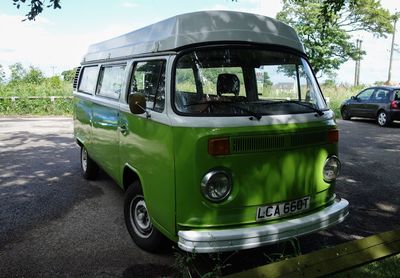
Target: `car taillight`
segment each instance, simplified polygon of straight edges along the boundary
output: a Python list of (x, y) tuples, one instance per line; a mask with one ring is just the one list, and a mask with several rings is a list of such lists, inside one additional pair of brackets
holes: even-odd
[(394, 109), (398, 109), (399, 107), (398, 106), (398, 102), (395, 100), (394, 99), (391, 103), (391, 108)]

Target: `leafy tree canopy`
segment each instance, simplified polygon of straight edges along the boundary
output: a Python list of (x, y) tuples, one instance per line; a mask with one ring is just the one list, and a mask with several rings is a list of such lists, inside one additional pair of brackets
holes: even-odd
[(49, 4), (46, 5), (45, 0), (32, 0), (28, 1), (24, 0), (13, 0), (13, 4), (19, 9), (23, 4), (28, 4), (29, 7), (30, 5), (30, 11), (25, 15), (27, 20), (35, 20), (36, 17), (41, 13), (42, 13), (44, 8), (46, 8), (61, 9), (61, 5), (60, 4), (61, 0), (49, 0)]
[(45, 78), (43, 73), (39, 68), (32, 66), (30, 66), (25, 76), (24, 77), (23, 81), (27, 82), (26, 83), (39, 85), (40, 84), (44, 81)]
[(10, 82), (16, 82), (20, 81), (25, 77), (26, 73), (26, 71), (21, 63), (16, 63), (9, 66), (9, 67), (11, 74), (10, 78)]
[(2, 65), (0, 63), (0, 84), (1, 84), (5, 83), (5, 79), (6, 77), (4, 69)]
[(72, 82), (74, 79), (76, 71), (76, 68), (69, 70), (62, 71), (61, 76), (63, 76), (63, 80), (66, 81)]
[(354, 42), (350, 41), (352, 32), (359, 31), (364, 31), (369, 32), (378, 37), (384, 37), (393, 31), (392, 20), (393, 19), (388, 10), (382, 8), (379, 0), (337, 0), (333, 1), (323, 0), (283, 0), (284, 5), (282, 11), (278, 13), (277, 18), (287, 23), (291, 26), (295, 28), (304, 44), (307, 53), (315, 71), (318, 73), (330, 73), (339, 68), (340, 65), (350, 59), (358, 59), (366, 53), (358, 50)]
[(16, 84), (25, 83), (38, 85), (42, 83), (45, 79), (43, 72), (37, 67), (31, 66), (27, 69), (25, 69), (21, 63), (16, 63), (9, 66), (9, 67), (11, 74), (10, 79), (10, 83), (15, 85)]

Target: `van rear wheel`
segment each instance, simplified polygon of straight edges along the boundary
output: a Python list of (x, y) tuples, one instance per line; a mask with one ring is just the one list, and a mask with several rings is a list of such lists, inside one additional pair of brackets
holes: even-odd
[(124, 216), (126, 225), (129, 233), (135, 243), (144, 250), (151, 252), (157, 252), (162, 251), (167, 240), (153, 225), (149, 214), (147, 208), (140, 182), (137, 181), (130, 185), (126, 192), (124, 203)]
[(83, 145), (81, 148), (80, 158), (81, 162), (81, 169), (83, 177), (88, 180), (94, 180), (97, 176), (99, 170), (98, 166), (90, 157), (85, 147)]

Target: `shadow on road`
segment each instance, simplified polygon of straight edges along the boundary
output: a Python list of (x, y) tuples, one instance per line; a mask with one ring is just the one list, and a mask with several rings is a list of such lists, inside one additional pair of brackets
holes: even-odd
[(71, 135), (47, 134), (43, 135), (24, 131), (8, 133), (2, 135), (2, 143), (7, 146), (1, 149), (0, 172), (0, 224), (0, 247), (6, 243), (18, 238), (20, 234), (36, 225), (60, 217), (68, 212), (71, 207), (82, 200), (102, 194), (102, 190), (98, 187), (92, 185), (82, 186), (81, 177), (76, 175), (80, 171), (78, 163), (70, 163), (79, 159), (78, 149), (73, 140)]

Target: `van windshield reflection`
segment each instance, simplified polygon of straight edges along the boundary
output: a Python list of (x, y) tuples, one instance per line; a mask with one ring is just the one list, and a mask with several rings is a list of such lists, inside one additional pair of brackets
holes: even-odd
[(181, 56), (176, 64), (174, 102), (175, 107), (178, 113), (185, 115), (214, 116), (251, 116), (259, 120), (262, 115), (294, 114), (315, 112), (319, 115), (323, 114), (322, 110), (327, 109), (326, 105), (310, 67), (305, 59), (292, 53), (244, 48), (217, 49), (205, 49), (192, 51)]

